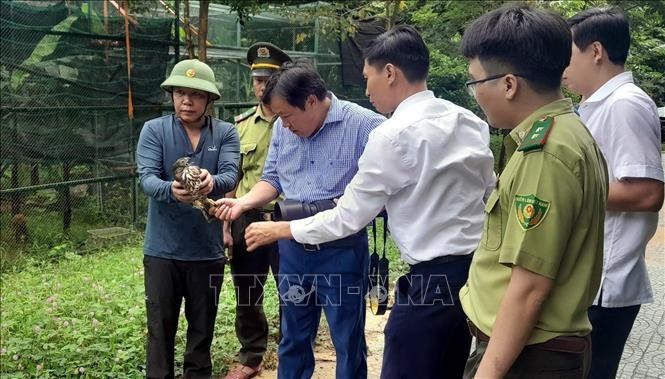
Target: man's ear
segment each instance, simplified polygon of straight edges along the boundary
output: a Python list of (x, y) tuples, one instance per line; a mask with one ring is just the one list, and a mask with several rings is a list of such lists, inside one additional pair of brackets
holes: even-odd
[(318, 100), (316, 96), (313, 94), (311, 94), (307, 96), (306, 101), (306, 105), (308, 105), (311, 107), (315, 105)]
[(504, 97), (508, 100), (512, 100), (516, 97), (518, 90), (522, 89), (521, 87), (522, 83), (519, 82), (518, 77), (512, 74), (508, 74), (502, 78), (501, 85), (504, 93)]
[(384, 68), (384, 71), (386, 79), (389, 85), (395, 82), (396, 78), (397, 71), (397, 67), (392, 64), (388, 63)]
[(602, 44), (598, 41), (595, 41), (588, 47), (592, 49), (591, 50), (592, 56), (594, 63), (598, 64), (604, 58), (602, 57), (606, 55), (606, 52)]

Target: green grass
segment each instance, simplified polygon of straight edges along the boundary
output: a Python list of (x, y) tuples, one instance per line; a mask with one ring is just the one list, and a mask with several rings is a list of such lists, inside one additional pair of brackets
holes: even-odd
[[(139, 243), (81, 256), (71, 250), (62, 251), (58, 262), (29, 260), (18, 269), (0, 274), (0, 309), (2, 313), (0, 329), (0, 377), (5, 378), (43, 378), (83, 376), (93, 378), (139, 378), (144, 376), (146, 323), (143, 280), (142, 251)], [(236, 353), (239, 347), (234, 331), (235, 299), (228, 267), (225, 274), (212, 350), (215, 375), (222, 375), (237, 358)], [(274, 281), (268, 280), (265, 299), (265, 311), (270, 323), (271, 335), (269, 341), (267, 366), (273, 365), (276, 347), (278, 303)], [(398, 276), (408, 270), (408, 266), (399, 259), (399, 254), (393, 243), (389, 240), (387, 252), (391, 271), (390, 281), (393, 285)], [(181, 371), (185, 337), (186, 323), (182, 315), (177, 337), (176, 358), (177, 371)], [(381, 228), (378, 234), (380, 240), (382, 235)]]
[[(0, 300), (2, 315), (0, 353), (1, 373), (3, 378), (50, 377), (76, 376), (82, 368), (85, 377), (106, 378), (138, 378), (143, 376), (146, 328), (141, 247), (136, 246), (115, 249), (93, 255), (82, 257), (70, 252), (58, 263), (27, 265), (21, 272), (2, 274), (2, 296)], [(238, 347), (234, 330), (234, 299), (233, 288), (228, 272), (225, 276), (212, 352), (216, 372), (221, 373), (233, 360)], [(273, 338), (275, 334), (277, 306), (274, 283), (269, 283), (265, 311), (272, 323)], [(181, 368), (186, 324), (182, 315), (177, 341), (176, 365)], [(272, 337), (271, 350), (275, 349)]]

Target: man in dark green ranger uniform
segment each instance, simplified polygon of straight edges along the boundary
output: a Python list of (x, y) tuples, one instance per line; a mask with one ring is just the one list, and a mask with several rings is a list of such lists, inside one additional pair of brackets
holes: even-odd
[(503, 145), (507, 160), (485, 208), (485, 223), (480, 245), (473, 258), (467, 283), (460, 292), (460, 299), (477, 344), (467, 363), (465, 377), (489, 378), (512, 377), (541, 378), (581, 378), (586, 376), (590, 355), (589, 335), (591, 328), (587, 313), (599, 287), (602, 265), (604, 219), (607, 197), (608, 179), (605, 161), (593, 138), (573, 110), (571, 100), (563, 98), (560, 87), (562, 74), (570, 60), (571, 34), (565, 21), (559, 15), (523, 6), (507, 6), (483, 15), (467, 28), (461, 42), (463, 54), (469, 59), (469, 72), (472, 79), (466, 85), (494, 127), (511, 130)]
[[(263, 289), (270, 268), (277, 281), (279, 257), (276, 243), (269, 244), (248, 254), (244, 238), (244, 231), (247, 225), (255, 221), (266, 221), (271, 219), (271, 213), (274, 203), (270, 203), (265, 209), (257, 209), (246, 213), (232, 223), (224, 222), (224, 241), (229, 250), (231, 271), (236, 289), (236, 318), (235, 322), (236, 334), (241, 345), (239, 356), (240, 365), (227, 373), (227, 379), (237, 379), (250, 378), (260, 373), (262, 360), (267, 347), (268, 335), (268, 324), (263, 309)], [(238, 184), (234, 192), (227, 194), (227, 197), (239, 197), (244, 195), (260, 180), (272, 135), (272, 126), (276, 117), (269, 107), (260, 103), (234, 118), (240, 141), (241, 158)], [(250, 66), (254, 95), (260, 102), (265, 85), (269, 78), (284, 62), (291, 61), (290, 57), (276, 46), (265, 42), (259, 42), (250, 47), (247, 54), (247, 60)]]

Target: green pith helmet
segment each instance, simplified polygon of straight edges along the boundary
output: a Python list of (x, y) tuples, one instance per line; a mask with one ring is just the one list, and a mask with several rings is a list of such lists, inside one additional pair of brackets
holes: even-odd
[(221, 97), (216, 85), (214, 73), (212, 69), (207, 64), (196, 59), (190, 59), (178, 62), (173, 68), (169, 77), (162, 83), (160, 87), (168, 92), (172, 92), (173, 87), (180, 87), (194, 89), (211, 93), (213, 102)]

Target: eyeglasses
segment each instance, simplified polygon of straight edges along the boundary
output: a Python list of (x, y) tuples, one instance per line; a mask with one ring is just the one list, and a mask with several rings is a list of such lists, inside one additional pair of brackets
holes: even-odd
[(526, 78), (526, 76), (518, 74), (506, 73), (502, 73), (504, 74), (498, 74), (489, 76), (483, 79), (468, 81), (465, 84), (467, 91), (470, 96), (475, 97), (476, 91), (476, 85), (485, 82), (492, 80), (498, 79), (511, 74), (518, 77)]

